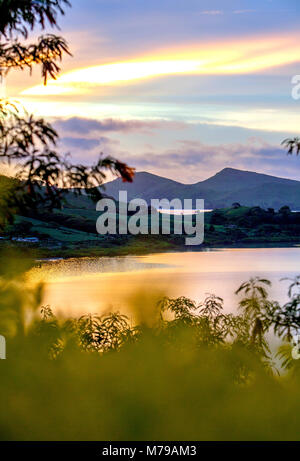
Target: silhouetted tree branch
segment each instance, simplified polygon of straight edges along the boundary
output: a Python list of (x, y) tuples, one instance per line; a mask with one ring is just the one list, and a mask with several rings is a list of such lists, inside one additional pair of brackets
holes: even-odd
[(296, 153), (296, 155), (299, 155), (300, 151), (300, 138), (298, 137), (294, 137), (296, 138), (289, 138), (285, 139), (282, 143), (287, 150), (287, 153), (291, 155), (294, 153)]
[(0, 34), (10, 38), (12, 37), (14, 33), (21, 33), (26, 39), (28, 36), (28, 31), (33, 29), (38, 23), (43, 30), (48, 22), (51, 27), (57, 26), (57, 13), (64, 15), (64, 6), (70, 6), (70, 2), (67, 0), (0, 0)]
[(0, 43), (0, 72), (6, 74), (13, 68), (18, 68), (22, 70), (28, 68), (31, 72), (34, 64), (41, 65), (43, 82), (47, 83), (48, 76), (55, 79), (60, 70), (60, 68), (57, 63), (61, 61), (64, 53), (71, 55), (66, 40), (60, 37), (50, 34), (39, 37), (38, 43), (25, 46), (18, 42), (19, 41)]
[[(61, 207), (64, 193), (67, 188), (72, 188), (76, 194), (85, 193), (95, 200), (99, 199), (101, 195), (99, 188), (103, 183), (108, 172), (120, 177), (124, 181), (131, 182), (135, 171), (125, 163), (109, 156), (105, 157), (102, 152), (97, 160), (93, 165), (73, 164), (67, 156), (63, 156), (57, 152), (58, 134), (46, 120), (27, 113), (18, 103), (0, 99), (0, 160), (14, 165), (18, 181), (13, 182), (13, 190), (6, 194), (6, 207), (2, 202), (3, 222), (12, 220), (13, 213), (19, 208), (43, 206), (48, 208)], [(5, 75), (13, 69), (27, 69), (31, 71), (34, 65), (40, 65), (44, 85), (49, 77), (55, 79), (60, 71), (59, 63), (65, 54), (71, 55), (67, 43), (64, 38), (51, 34), (40, 36), (36, 44), (22, 44), (17, 36), (28, 37), (28, 33), (38, 24), (43, 30), (48, 23), (52, 27), (57, 26), (57, 14), (64, 14), (64, 7), (71, 5), (67, 0), (0, 0), (0, 76)]]

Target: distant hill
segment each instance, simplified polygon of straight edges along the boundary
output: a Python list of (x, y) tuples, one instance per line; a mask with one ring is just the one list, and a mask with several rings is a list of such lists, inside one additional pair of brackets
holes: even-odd
[[(205, 208), (223, 208), (230, 207), (235, 201), (245, 206), (259, 206), (263, 208), (273, 208), (277, 210), (281, 207), (287, 205), (293, 210), (300, 210), (300, 181), (286, 179), (259, 173), (229, 168), (225, 168), (212, 177), (194, 184), (185, 184), (166, 178), (146, 172), (137, 172), (132, 183), (124, 183), (120, 178), (105, 184), (104, 195), (118, 199), (119, 190), (126, 190), (128, 194), (128, 200), (135, 198), (143, 198), (150, 204), (151, 199), (161, 199), (166, 198), (170, 200), (174, 198), (185, 199), (205, 199)], [(66, 196), (68, 207), (95, 210), (95, 205), (90, 198), (84, 195), (80, 196), (75, 195), (70, 188)], [(0, 190), (8, 182), (14, 179), (0, 175)]]
[(150, 199), (159, 199), (166, 198), (170, 200), (174, 198), (178, 198), (182, 200), (185, 198), (199, 199), (204, 198), (206, 208), (221, 208), (231, 206), (232, 203), (238, 202), (246, 206), (260, 206), (264, 208), (272, 207), (278, 210), (281, 206), (288, 205), (291, 209), (300, 210), (300, 181), (291, 180), (254, 172), (246, 171), (230, 168), (225, 168), (212, 177), (194, 184), (184, 184), (160, 176), (145, 172), (136, 173), (133, 183), (123, 183), (121, 179), (117, 179), (105, 184), (105, 194), (113, 197), (117, 199), (119, 190), (126, 190), (128, 194), (128, 199), (137, 198), (143, 198), (150, 204)]

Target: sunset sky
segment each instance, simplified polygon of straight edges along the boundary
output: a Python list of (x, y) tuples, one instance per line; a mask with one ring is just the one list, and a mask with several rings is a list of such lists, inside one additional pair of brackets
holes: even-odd
[(300, 101), (291, 99), (292, 77), (300, 73), (300, 0), (159, 0), (72, 0), (72, 9), (67, 9), (65, 17), (59, 19), (62, 33), (68, 41), (74, 57), (63, 60), (61, 76), (43, 88), (38, 70), (31, 77), (25, 72), (11, 73), (7, 80), (7, 94), (24, 102), (27, 108), (51, 119), (61, 135), (60, 150), (72, 153), (74, 159), (89, 162), (96, 158), (99, 152), (114, 155), (141, 171), (147, 171), (188, 183), (199, 181), (227, 166), (267, 173), (300, 180), (300, 158), (287, 157), (280, 144), (284, 138), (300, 134)]

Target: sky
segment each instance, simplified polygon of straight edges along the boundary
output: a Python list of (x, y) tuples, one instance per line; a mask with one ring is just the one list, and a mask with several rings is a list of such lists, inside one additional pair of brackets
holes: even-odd
[(300, 74), (300, 1), (296, 0), (154, 0), (73, 0), (64, 17), (59, 17), (60, 33), (68, 40), (73, 56), (64, 58), (60, 77), (44, 87), (37, 69), (31, 77), (27, 72), (15, 71), (7, 77), (6, 87), (7, 95), (21, 101), (28, 109), (51, 120), (61, 136), (59, 148), (62, 152), (70, 152), (75, 160), (87, 163), (93, 162), (101, 152), (114, 156), (141, 171), (146, 171), (187, 183), (192, 183), (205, 179), (226, 167), (237, 168), (300, 180), (300, 158), (287, 156), (281, 145), (283, 139), (300, 134), (300, 101), (292, 98), (292, 77)]

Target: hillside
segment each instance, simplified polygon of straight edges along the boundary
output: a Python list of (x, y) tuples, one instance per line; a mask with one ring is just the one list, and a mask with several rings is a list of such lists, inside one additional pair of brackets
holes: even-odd
[(287, 205), (292, 209), (300, 209), (300, 181), (291, 180), (253, 172), (229, 168), (225, 168), (212, 177), (194, 184), (185, 184), (145, 172), (136, 173), (134, 181), (132, 184), (123, 183), (119, 178), (106, 184), (105, 193), (117, 199), (119, 190), (126, 190), (128, 194), (128, 200), (138, 197), (145, 199), (149, 204), (151, 199), (160, 199), (165, 198), (169, 199), (178, 198), (182, 200), (185, 198), (204, 198), (206, 208), (218, 208), (227, 207), (237, 201), (247, 206), (260, 206), (266, 208), (271, 207), (277, 209), (283, 206)]

